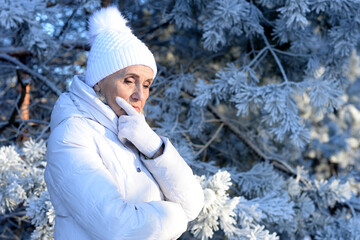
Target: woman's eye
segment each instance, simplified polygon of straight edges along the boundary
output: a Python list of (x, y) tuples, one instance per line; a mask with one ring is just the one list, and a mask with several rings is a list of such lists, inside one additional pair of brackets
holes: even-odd
[(125, 79), (124, 82), (128, 84), (132, 83), (134, 82), (130, 79)]
[(143, 87), (146, 89), (147, 89), (151, 86), (149, 85), (144, 85)]

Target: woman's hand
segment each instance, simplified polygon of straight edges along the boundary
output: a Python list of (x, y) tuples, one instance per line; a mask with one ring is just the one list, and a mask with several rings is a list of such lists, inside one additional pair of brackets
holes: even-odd
[(125, 138), (134, 144), (137, 149), (142, 153), (149, 158), (152, 158), (155, 154), (159, 150), (163, 143), (161, 139), (150, 127), (147, 123), (143, 114), (138, 113), (132, 106), (123, 99), (119, 97), (116, 97), (116, 101), (119, 106), (128, 114), (126, 115), (120, 115), (118, 122), (118, 137), (121, 141), (121, 139)]

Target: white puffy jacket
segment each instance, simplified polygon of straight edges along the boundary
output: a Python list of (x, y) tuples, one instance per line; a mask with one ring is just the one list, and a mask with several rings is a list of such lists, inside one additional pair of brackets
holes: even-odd
[(93, 89), (84, 83), (80, 76), (75, 76), (69, 91), (60, 96), (53, 110), (51, 118), (51, 133), (47, 148), (47, 164), (45, 172), (45, 179), (52, 203), (56, 211), (55, 226), (55, 240), (112, 239), (152, 239), (161, 240), (176, 239), (186, 230), (188, 222), (196, 218), (203, 205), (203, 192), (192, 171), (167, 138), (162, 138), (165, 145), (165, 149), (162, 155), (152, 160), (146, 160), (131, 143), (121, 143), (117, 136), (117, 124), (118, 118), (112, 110), (98, 99)]

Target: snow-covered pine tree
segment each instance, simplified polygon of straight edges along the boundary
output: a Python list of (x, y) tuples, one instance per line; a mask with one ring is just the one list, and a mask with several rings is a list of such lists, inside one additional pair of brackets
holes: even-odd
[[(360, 226), (360, 92), (359, 52), (360, 40), (360, 3), (356, 0), (183, 0), (149, 1), (114, 1), (129, 19), (130, 24), (156, 54), (160, 72), (153, 86), (146, 116), (160, 134), (169, 137), (199, 177), (205, 196), (205, 206), (197, 219), (192, 222), (182, 239), (309, 239), (358, 239)], [(13, 1), (0, 9), (2, 33), (1, 45), (8, 48), (16, 44), (33, 53), (33, 57), (26, 65), (47, 77), (46, 88), (56, 87), (63, 90), (65, 80), (75, 73), (82, 73), (85, 67), (67, 62), (57, 63), (60, 49), (70, 53), (68, 41), (76, 41), (79, 36), (85, 36), (85, 15), (100, 5), (101, 1), (76, 1), (70, 4), (65, 1), (48, 1), (48, 9), (38, 3), (37, 10), (17, 14), (19, 9), (32, 9), (23, 5), (23, 1)], [(23, 203), (36, 229), (32, 235), (33, 239), (51, 237), (53, 214), (46, 191), (40, 180), (43, 163), (39, 165), (39, 157), (36, 164), (29, 166), (27, 147), (42, 143), (30, 142), (23, 148), (1, 147), (0, 160), (8, 166), (1, 176), (1, 201), (4, 213), (14, 211)], [(28, 29), (33, 24), (47, 30), (48, 35), (36, 35), (40, 38), (32, 45), (26, 39), (35, 40)], [(48, 131), (46, 127), (27, 135), (46, 138)], [(53, 48), (40, 48), (45, 40), (58, 44)], [(58, 12), (60, 21), (48, 17), (48, 11)], [(31, 178), (28, 172), (33, 167), (38, 168), (36, 177)], [(15, 66), (16, 62), (0, 53), (1, 58)], [(20, 170), (24, 179), (10, 180)], [(32, 188), (29, 179), (39, 183), (41, 188)], [(41, 120), (49, 121), (47, 114), (36, 116)], [(14, 72), (9, 70), (6, 79), (9, 83)], [(14, 135), (23, 134), (22, 124)], [(2, 137), (15, 136), (9, 132), (3, 133)], [(47, 93), (48, 100), (54, 101), (54, 96)], [(63, 23), (71, 18), (69, 25)]]
[[(170, 64), (164, 64), (164, 71), (155, 88), (156, 98), (152, 98), (152, 106), (148, 108), (148, 117), (155, 118), (159, 133), (170, 136), (198, 174), (210, 175), (203, 184), (208, 202), (202, 214), (192, 226), (192, 231), (198, 238), (205, 239), (225, 236), (230, 239), (356, 239), (358, 231), (356, 222), (359, 211), (359, 108), (359, 71), (350, 69), (351, 62), (355, 62), (355, 69), (359, 67), (357, 52), (360, 45), (360, 3), (356, 1), (324, 1), (268, 0), (250, 1), (240, 0), (188, 1), (184, 0), (169, 4), (165, 15), (177, 26), (170, 40), (182, 46), (173, 54), (178, 57), (177, 67), (172, 73)], [(228, 200), (219, 203), (218, 188), (210, 184), (219, 168), (231, 174), (232, 183)], [(223, 218), (212, 209), (215, 204), (229, 212), (228, 224), (223, 224)], [(238, 202), (236, 207), (226, 207), (226, 202)]]

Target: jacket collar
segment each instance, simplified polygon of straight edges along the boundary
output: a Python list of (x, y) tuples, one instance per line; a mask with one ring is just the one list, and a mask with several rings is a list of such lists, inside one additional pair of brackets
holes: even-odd
[(84, 76), (75, 75), (73, 80), (69, 89), (71, 99), (74, 104), (83, 117), (89, 118), (93, 120), (98, 122), (116, 134), (117, 134), (117, 128), (118, 118), (113, 110), (107, 105), (102, 102), (98, 97), (93, 88), (92, 88), (84, 82)]
[(84, 82), (84, 77), (76, 75), (70, 87), (69, 92), (74, 94), (78, 98), (73, 98), (73, 101), (78, 105), (79, 109), (85, 116), (90, 118), (98, 122), (103, 125), (116, 134), (117, 134), (117, 126), (118, 118), (113, 110), (107, 105), (102, 102), (98, 97), (93, 88), (92, 88)]

